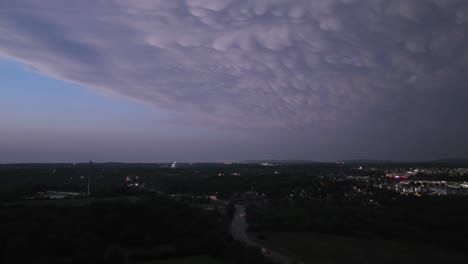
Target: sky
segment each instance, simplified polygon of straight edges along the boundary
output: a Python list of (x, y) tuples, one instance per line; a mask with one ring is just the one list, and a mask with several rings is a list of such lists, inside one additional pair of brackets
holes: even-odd
[(322, 161), (349, 159), (422, 160), (445, 158), (468, 158), (468, 88), (468, 2), (464, 0), (139, 0), (132, 1), (106, 0), (64, 1), (0, 0), (0, 162), (106, 162), (236, 161), (250, 159), (304, 159)]

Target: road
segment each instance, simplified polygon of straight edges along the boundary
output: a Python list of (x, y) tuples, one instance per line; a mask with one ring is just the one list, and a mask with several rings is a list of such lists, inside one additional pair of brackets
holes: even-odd
[(249, 238), (247, 233), (247, 229), (248, 225), (245, 220), (245, 205), (241, 204), (237, 204), (235, 207), (235, 213), (231, 225), (231, 233), (234, 239), (243, 242), (248, 245), (262, 248), (267, 248), (272, 252), (264, 255), (279, 263), (288, 264), (294, 263), (293, 259), (285, 255), (271, 249), (265, 246), (260, 243)]

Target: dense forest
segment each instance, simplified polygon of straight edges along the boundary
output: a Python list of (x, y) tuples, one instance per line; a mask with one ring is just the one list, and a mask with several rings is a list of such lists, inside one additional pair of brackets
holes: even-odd
[(179, 203), (167, 198), (147, 194), (136, 201), (124, 200), (62, 206), (52, 204), (46, 205), (33, 205), (25, 203), (0, 206), (0, 252), (3, 263), (122, 263), (205, 254), (221, 259), (228, 263), (269, 263), (260, 253), (258, 248), (249, 248), (231, 238), (228, 232), (229, 216), (223, 217), (218, 211), (208, 212)]

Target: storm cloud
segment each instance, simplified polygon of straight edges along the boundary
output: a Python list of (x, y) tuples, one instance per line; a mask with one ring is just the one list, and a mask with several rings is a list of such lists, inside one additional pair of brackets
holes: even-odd
[[(149, 103), (162, 110), (179, 113), (208, 124), (243, 127), (302, 127), (345, 126), (356, 122), (365, 123), (384, 129), (396, 127), (400, 130), (422, 128), (429, 130), (443, 126), (452, 130), (466, 131), (466, 125), (462, 125), (459, 116), (468, 111), (461, 98), (467, 98), (466, 79), (468, 64), (468, 2), (464, 0), (157, 0), (118, 1), (114, 0), (70, 1), (58, 0), (42, 1), (25, 0), (21, 1), (0, 1), (0, 55), (24, 62), (40, 72), (98, 89), (108, 90)], [(438, 134), (448, 136), (444, 131)]]

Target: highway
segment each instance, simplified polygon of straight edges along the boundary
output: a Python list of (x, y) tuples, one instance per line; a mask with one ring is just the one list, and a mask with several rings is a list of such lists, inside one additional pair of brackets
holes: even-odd
[(290, 264), (295, 263), (293, 259), (285, 255), (271, 249), (254, 240), (250, 239), (247, 233), (247, 229), (248, 225), (245, 220), (246, 213), (245, 212), (245, 205), (241, 204), (237, 204), (235, 207), (235, 213), (231, 225), (231, 233), (234, 239), (243, 242), (248, 245), (262, 248), (263, 249), (268, 249), (270, 253), (264, 254), (264, 255), (270, 258), (276, 262), (284, 264)]

